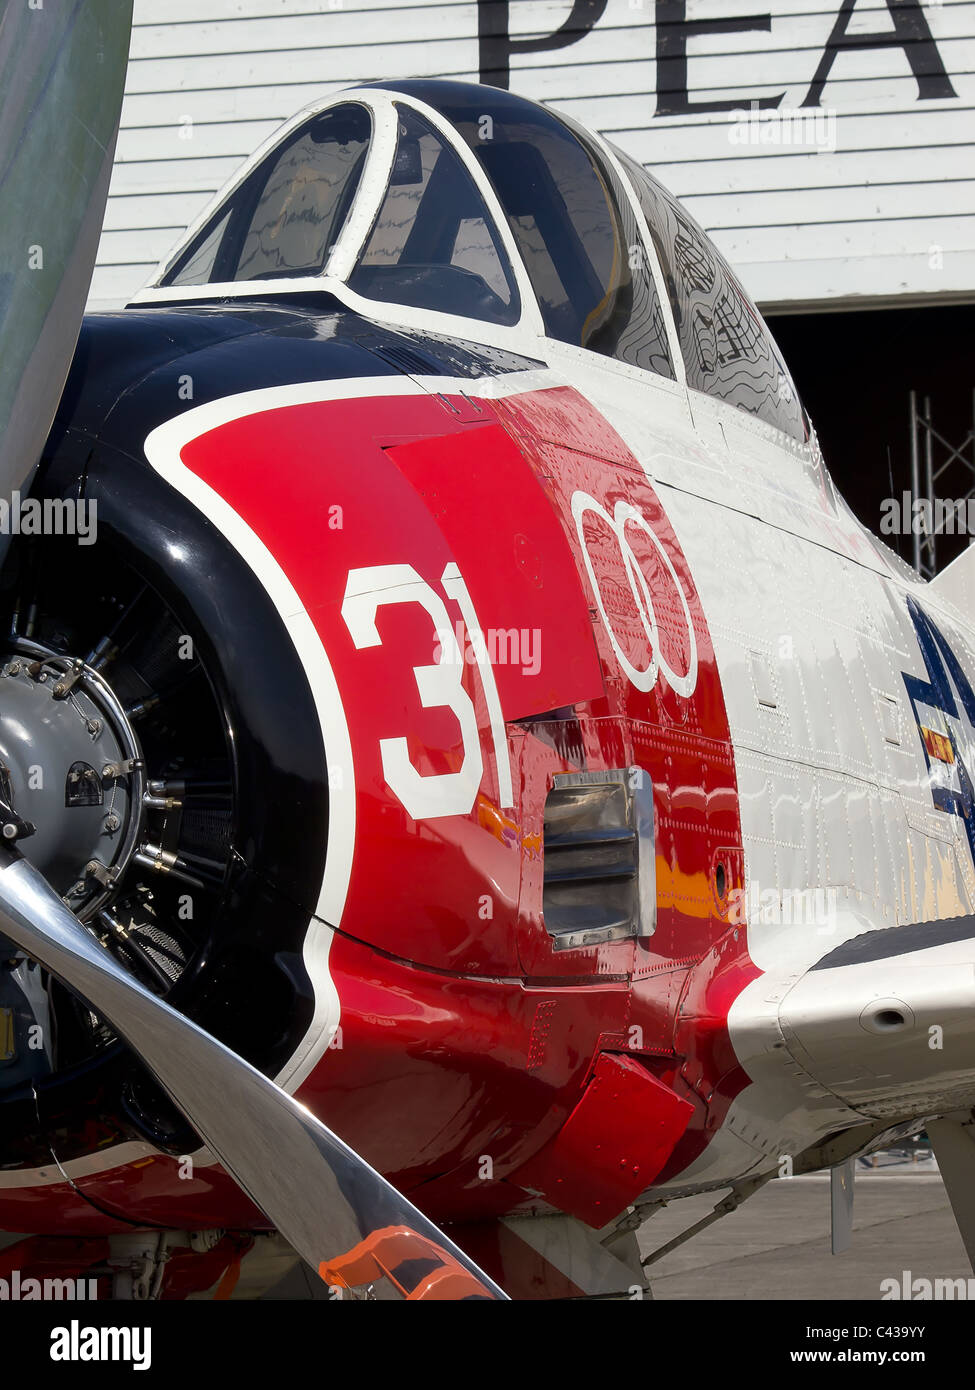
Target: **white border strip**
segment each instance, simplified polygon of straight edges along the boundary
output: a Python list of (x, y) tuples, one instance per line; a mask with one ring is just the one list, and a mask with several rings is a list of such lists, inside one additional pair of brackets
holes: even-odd
[(335, 1033), (340, 1017), (340, 1001), (327, 963), (333, 931), (342, 922), (354, 855), (356, 820), (356, 785), (350, 736), (339, 689), (323, 643), (294, 586), (262, 540), (224, 498), (189, 469), (182, 460), (182, 448), (223, 425), (256, 414), (309, 403), (383, 395), (416, 395), (423, 389), (407, 376), (381, 377), (294, 384), (242, 393), (198, 406), (154, 429), (145, 441), (145, 454), (152, 467), (211, 521), (240, 554), (268, 594), (291, 637), (310, 686), (319, 717), (330, 784), (328, 827), (325, 866), (316, 912), (303, 944), (303, 958), (313, 985), (315, 1006), (310, 1026), (294, 1054), (276, 1078), (277, 1083), (292, 1093), (313, 1071)]

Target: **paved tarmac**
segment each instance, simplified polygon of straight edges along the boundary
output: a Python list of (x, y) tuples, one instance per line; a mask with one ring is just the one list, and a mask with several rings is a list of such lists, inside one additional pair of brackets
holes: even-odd
[[(972, 1271), (953, 1220), (942, 1180), (930, 1162), (856, 1172), (853, 1239), (850, 1249), (835, 1258), (830, 1252), (828, 1175), (815, 1175), (772, 1181), (738, 1209), (662, 1259), (650, 1273), (656, 1300), (706, 1299), (880, 1300), (882, 1280), (911, 1272), (911, 1278), (971, 1278)], [(676, 1201), (650, 1219), (638, 1234), (644, 1256), (711, 1211), (722, 1193)]]

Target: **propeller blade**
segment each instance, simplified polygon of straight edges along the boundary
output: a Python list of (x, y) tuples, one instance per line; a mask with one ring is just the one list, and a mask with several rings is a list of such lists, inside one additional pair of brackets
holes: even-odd
[[(387, 1277), (394, 1291), (410, 1299), (508, 1298), (457, 1246), (376, 1171), (298, 1103), (241, 1058), (135, 981), (79, 922), (42, 875), (15, 850), (4, 845), (0, 849), (0, 932), (53, 974), (113, 1026), (143, 1060), (220, 1162), (293, 1247), (331, 1284), (355, 1289)], [(397, 1282), (396, 1270), (418, 1260), (432, 1267), (412, 1289)]]
[[(61, 0), (34, 9), (22, 0), (0, 0), (0, 362), (0, 498), (28, 488), (55, 414), (75, 347), (95, 262), (112, 167), (125, 79), (133, 0)], [(9, 540), (0, 536), (0, 559)]]

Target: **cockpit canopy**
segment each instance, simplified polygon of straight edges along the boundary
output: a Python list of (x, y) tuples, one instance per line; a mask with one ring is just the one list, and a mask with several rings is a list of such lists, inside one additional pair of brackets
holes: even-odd
[(321, 275), (345, 221), (361, 179), (373, 132), (370, 111), (355, 103), (342, 103), (311, 118), (289, 134), (273, 152), (263, 160), (225, 202), (160, 283), (167, 285), (193, 285)]
[(690, 388), (727, 400), (802, 441), (807, 436), (804, 414), (785, 366), (763, 321), (720, 254), (690, 216), (643, 168), (568, 119), (503, 90), (455, 82), (417, 81), (360, 88), (295, 121), (246, 167), (241, 177), (164, 268), (157, 287), (190, 300), (207, 287), (234, 287), (233, 293), (342, 288), (353, 304), (379, 304), (538, 333), (671, 379), (676, 375), (657, 283), (665, 285)]

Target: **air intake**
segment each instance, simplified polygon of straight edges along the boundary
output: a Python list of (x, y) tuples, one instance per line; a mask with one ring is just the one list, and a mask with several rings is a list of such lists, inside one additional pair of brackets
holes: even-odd
[(650, 935), (655, 928), (656, 906), (653, 803), (650, 777), (639, 767), (599, 772), (557, 774), (546, 802), (544, 817), (544, 869), (543, 918), (557, 949), (577, 948), (624, 938)]

